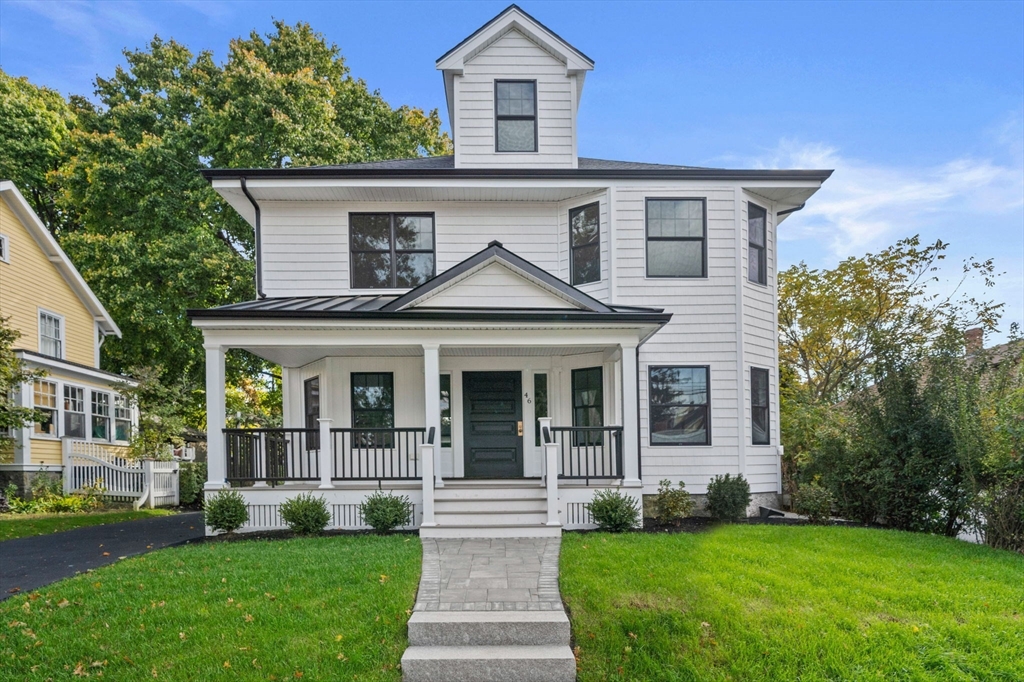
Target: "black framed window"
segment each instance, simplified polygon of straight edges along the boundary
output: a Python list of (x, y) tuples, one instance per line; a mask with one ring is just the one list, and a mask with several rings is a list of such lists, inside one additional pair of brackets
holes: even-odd
[(315, 450), (319, 448), (319, 420), (321, 416), (320, 407), (320, 388), (319, 375), (305, 380), (303, 386), (303, 403), (305, 428), (311, 431), (306, 433), (306, 450)]
[(534, 417), (535, 443), (536, 447), (541, 445), (541, 434), (538, 419), (550, 416), (548, 405), (548, 374), (536, 373), (533, 378), (534, 386)]
[(572, 209), (569, 212), (571, 276), (571, 284), (576, 285), (599, 281), (601, 278), (600, 251), (599, 203), (595, 203)]
[(647, 277), (697, 278), (706, 277), (706, 200), (702, 198), (657, 199), (648, 198), (646, 204)]
[(751, 367), (750, 373), (752, 444), (757, 445), (770, 445), (769, 413), (769, 369)]
[(440, 403), (441, 433), (441, 447), (452, 447), (452, 425), (451, 402), (451, 374), (440, 374)]
[(676, 446), (695, 445), (711, 445), (710, 428), (709, 368), (705, 366), (649, 367), (649, 418), (650, 442), (651, 446), (666, 445)]
[[(601, 366), (592, 368), (576, 369), (572, 371), (573, 419), (573, 427), (596, 427), (603, 426), (603, 372)], [(602, 444), (602, 432), (584, 434), (575, 434), (573, 445), (578, 446)]]
[(537, 152), (537, 118), (536, 81), (508, 80), (495, 81), (495, 147), (497, 152)]
[(109, 394), (95, 391), (91, 391), (92, 438), (96, 440), (110, 441), (110, 398)]
[(84, 388), (66, 385), (63, 389), (64, 397), (64, 410), (65, 422), (64, 435), (73, 437), (86, 438), (86, 421), (85, 392)]
[(434, 214), (350, 213), (349, 220), (351, 267), (351, 286), (355, 289), (396, 288), (413, 288), (432, 278), (435, 271)]
[[(355, 373), (351, 373), (351, 399), (352, 427), (356, 429), (389, 429), (394, 427), (394, 403), (393, 374), (389, 372), (367, 373)], [(384, 434), (361, 434), (358, 441), (364, 446), (391, 447), (391, 433)]]
[(767, 210), (748, 201), (748, 281), (763, 285), (767, 285), (767, 251), (766, 246), (767, 216)]

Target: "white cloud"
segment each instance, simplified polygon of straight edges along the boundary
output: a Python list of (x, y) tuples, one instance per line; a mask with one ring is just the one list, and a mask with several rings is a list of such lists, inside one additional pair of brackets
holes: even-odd
[(74, 38), (86, 45), (91, 57), (98, 61), (108, 51), (110, 40), (116, 36), (117, 41), (129, 37), (150, 37), (157, 33), (157, 26), (141, 12), (139, 4), (134, 2), (86, 2), (82, 0), (71, 0), (59, 2), (27, 2), (18, 4), (49, 20), (57, 31)]
[(790, 240), (812, 238), (824, 241), (834, 256), (842, 257), (890, 243), (895, 238), (918, 232), (939, 215), (955, 211), (981, 216), (1006, 215), (1024, 206), (1024, 171), (1017, 165), (1000, 163), (991, 159), (960, 157), (932, 167), (904, 167), (883, 165), (847, 156), (827, 145), (783, 140), (774, 151), (754, 162), (756, 166), (767, 168), (833, 168), (835, 172), (795, 221), (791, 219), (780, 228), (780, 239)]

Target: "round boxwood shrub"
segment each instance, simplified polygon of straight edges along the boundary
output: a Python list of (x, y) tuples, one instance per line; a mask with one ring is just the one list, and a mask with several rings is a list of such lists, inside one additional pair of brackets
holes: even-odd
[(807, 516), (811, 523), (821, 524), (828, 523), (831, 517), (832, 508), (834, 504), (834, 497), (830, 491), (816, 482), (812, 482), (800, 486), (794, 497), (794, 507), (797, 513)]
[(233, 490), (223, 490), (205, 502), (204, 516), (205, 524), (215, 531), (224, 531), (230, 533), (241, 527), (248, 519), (248, 509), (245, 501), (241, 494)]
[(310, 493), (305, 493), (285, 501), (280, 507), (280, 513), (282, 518), (292, 531), (301, 535), (315, 535), (321, 533), (330, 521), (330, 514), (328, 510), (326, 500), (322, 497), (315, 497)]
[(377, 491), (365, 499), (361, 506), (361, 510), (364, 521), (378, 532), (385, 532), (410, 523), (413, 510), (412, 505), (408, 497)]
[(680, 481), (676, 489), (672, 489), (670, 479), (660, 480), (659, 487), (654, 506), (655, 516), (658, 522), (664, 525), (671, 523), (679, 525), (682, 519), (692, 515), (695, 503), (685, 488), (684, 482)]
[(640, 509), (635, 498), (622, 494), (618, 491), (605, 489), (597, 492), (590, 503), (589, 508), (594, 521), (600, 529), (612, 532), (620, 532), (631, 529), (639, 524), (640, 518)]
[(736, 521), (746, 517), (746, 511), (751, 499), (749, 484), (742, 475), (734, 477), (727, 473), (723, 476), (715, 476), (707, 488), (707, 502), (708, 510), (714, 518), (723, 521)]

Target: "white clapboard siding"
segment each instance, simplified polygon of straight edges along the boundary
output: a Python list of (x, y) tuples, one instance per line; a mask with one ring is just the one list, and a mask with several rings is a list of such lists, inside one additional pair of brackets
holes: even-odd
[(465, 307), (476, 308), (576, 308), (571, 303), (560, 297), (525, 280), (520, 276), (499, 263), (493, 263), (486, 267), (439, 293), (423, 301), (420, 305), (437, 308)]
[[(573, 77), (567, 75), (565, 64), (515, 29), (507, 32), (466, 62), (463, 75), (455, 77), (455, 149), (456, 165), (460, 167), (513, 167), (517, 166), (570, 168), (574, 166), (575, 135)], [(494, 81), (505, 79), (537, 80), (538, 152), (525, 154), (500, 153), (495, 152)]]

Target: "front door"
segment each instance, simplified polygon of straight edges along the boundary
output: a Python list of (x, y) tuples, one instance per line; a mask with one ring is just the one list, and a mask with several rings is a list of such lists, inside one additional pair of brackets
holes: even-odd
[(523, 476), (523, 432), (520, 372), (463, 372), (463, 406), (465, 478), (514, 478)]

